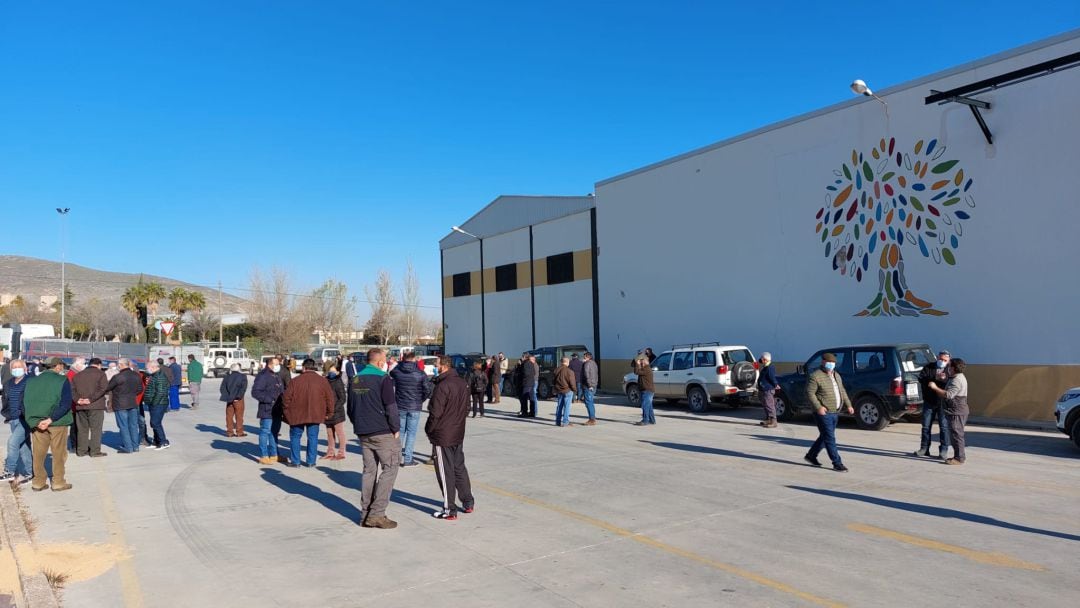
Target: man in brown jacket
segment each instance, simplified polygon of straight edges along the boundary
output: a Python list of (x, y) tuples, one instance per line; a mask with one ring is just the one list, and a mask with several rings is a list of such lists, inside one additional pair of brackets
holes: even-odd
[(557, 406), (555, 415), (556, 427), (572, 426), (568, 418), (577, 385), (576, 373), (569, 367), (571, 358), (563, 357), (560, 365), (553, 374), (554, 389), (557, 396)]
[[(314, 468), (317, 458), (318, 441), (320, 425), (327, 419), (333, 416), (336, 397), (328, 381), (316, 372), (316, 362), (308, 357), (302, 364), (302, 374), (290, 382), (283, 395), (283, 418), (290, 426), (291, 451), (292, 457), (287, 466), (292, 467), (302, 466)], [(301, 461), (300, 449), (301, 437), (307, 435), (306, 462)]]
[(466, 419), (470, 409), (470, 393), (468, 385), (457, 373), (450, 357), (443, 356), (438, 359), (437, 367), (438, 375), (433, 381), (435, 387), (429, 402), (429, 415), (425, 429), (433, 449), (433, 461), (438, 482), (443, 495), (443, 510), (432, 513), (435, 518), (453, 521), (457, 519), (456, 495), (460, 495), (464, 513), (472, 513), (475, 502), (463, 453)]
[(101, 452), (101, 438), (106, 405), (106, 396), (108, 381), (100, 359), (95, 357), (90, 360), (86, 368), (74, 375), (71, 382), (72, 386), (73, 400), (77, 405), (76, 414), (76, 456), (104, 457), (108, 454)]
[(642, 420), (634, 424), (637, 426), (652, 425), (656, 424), (653, 407), (653, 398), (655, 390), (651, 363), (646, 356), (642, 353), (635, 359), (634, 366), (634, 370), (638, 377), (638, 384), (642, 414)]

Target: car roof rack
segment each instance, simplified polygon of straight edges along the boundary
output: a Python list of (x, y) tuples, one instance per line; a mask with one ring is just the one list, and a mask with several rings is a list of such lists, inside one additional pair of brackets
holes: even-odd
[(703, 343), (696, 343), (680, 344), (676, 344), (671, 347), (672, 350), (680, 348), (693, 348), (709, 346), (725, 346), (725, 344), (720, 342), (707, 342)]

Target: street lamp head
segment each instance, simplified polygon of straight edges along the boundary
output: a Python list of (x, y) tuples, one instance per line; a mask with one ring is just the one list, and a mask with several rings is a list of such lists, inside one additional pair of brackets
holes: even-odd
[(463, 229), (458, 226), (452, 226), (452, 232), (456, 232), (475, 239), (480, 240), (481, 237), (478, 236)]
[(873, 96), (872, 90), (868, 87), (864, 81), (860, 79), (856, 79), (851, 83), (850, 87), (853, 93), (857, 95)]

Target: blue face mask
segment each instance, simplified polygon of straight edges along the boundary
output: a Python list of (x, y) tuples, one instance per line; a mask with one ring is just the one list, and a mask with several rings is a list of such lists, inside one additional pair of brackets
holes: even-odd
[(947, 363), (944, 361), (938, 360), (936, 363), (938, 369), (942, 369), (946, 367)]
[(11, 373), (12, 377), (17, 378), (21, 377), (25, 374), (25, 370), (21, 368), (13, 368), (12, 370), (11, 368)]
[(834, 362), (825, 362), (823, 368), (827, 371), (832, 371), (835, 369), (836, 363)]

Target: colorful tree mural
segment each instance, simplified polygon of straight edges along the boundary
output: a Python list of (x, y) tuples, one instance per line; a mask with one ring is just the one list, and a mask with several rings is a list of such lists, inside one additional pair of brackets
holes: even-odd
[(853, 149), (850, 161), (834, 171), (835, 179), (826, 189), (825, 205), (816, 213), (816, 230), (834, 270), (859, 282), (877, 275), (878, 293), (856, 316), (941, 316), (949, 314), (917, 296), (909, 286), (905, 274), (905, 251), (915, 251), (938, 264), (954, 265), (966, 221), (970, 219), (975, 200), (971, 192), (973, 180), (965, 175), (957, 160), (942, 160), (946, 149), (935, 139), (918, 141), (910, 152), (899, 152), (894, 138), (882, 139), (866, 156)]

